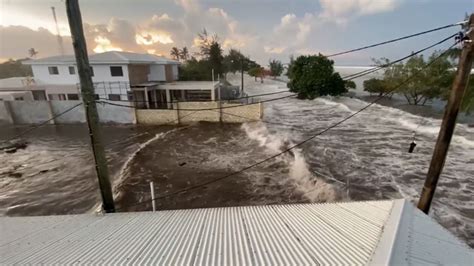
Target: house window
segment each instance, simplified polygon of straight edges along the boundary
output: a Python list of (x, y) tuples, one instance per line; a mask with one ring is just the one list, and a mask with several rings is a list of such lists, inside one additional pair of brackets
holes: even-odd
[(66, 100), (66, 95), (64, 94), (48, 94), (49, 101), (50, 100)]
[(25, 99), (22, 97), (15, 97), (15, 99), (14, 97), (15, 101), (22, 101)]
[(52, 75), (58, 75), (59, 73), (59, 71), (57, 66), (52, 66), (48, 67), (49, 74)]
[(36, 91), (32, 91), (33, 97), (33, 99), (39, 101), (37, 100), (42, 101), (47, 100), (45, 91), (43, 90), (40, 90)]
[(75, 70), (74, 66), (69, 66), (68, 70), (69, 68), (69, 74), (74, 75), (75, 74)]
[(121, 99), (120, 94), (108, 94), (108, 96), (109, 100), (114, 101), (120, 101)]
[(79, 95), (77, 94), (67, 94), (68, 101), (69, 100), (79, 100)]
[(92, 78), (94, 75), (94, 71), (93, 67), (90, 67), (91, 74)]
[(110, 68), (111, 76), (123, 76), (123, 71), (121, 66), (111, 66)]

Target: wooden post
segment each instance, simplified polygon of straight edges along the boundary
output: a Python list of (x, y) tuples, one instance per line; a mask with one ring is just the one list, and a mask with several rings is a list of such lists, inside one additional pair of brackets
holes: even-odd
[(179, 103), (179, 101), (176, 101), (176, 113), (177, 117), (176, 120), (177, 124), (180, 124), (181, 123), (180, 118)]
[(83, 31), (81, 14), (79, 9), (78, 0), (66, 0), (66, 7), (71, 34), (81, 87), (81, 91), (84, 104), (89, 132), (98, 180), (103, 203), (102, 207), (106, 213), (115, 212), (115, 207), (113, 199), (113, 195), (107, 167), (107, 162), (103, 148), (99, 126), (99, 121), (94, 94), (94, 89), (91, 76), (91, 70), (88, 59), (86, 44)]
[(418, 204), (418, 208), (427, 214), (428, 214), (438, 181), (444, 165), (452, 136), (455, 128), (457, 117), (464, 93), (467, 86), (474, 56), (474, 43), (472, 42), (474, 39), (474, 14), (471, 14), (468, 24), (468, 40), (464, 41), (461, 56), (459, 62), (455, 79), (453, 83), (441, 126), (431, 162)]

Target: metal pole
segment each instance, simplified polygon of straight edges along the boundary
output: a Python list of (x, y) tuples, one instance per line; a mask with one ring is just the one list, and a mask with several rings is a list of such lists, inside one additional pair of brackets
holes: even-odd
[(89, 64), (86, 44), (83, 31), (81, 14), (79, 9), (78, 0), (66, 0), (66, 7), (71, 34), (81, 87), (81, 91), (84, 104), (91, 143), (100, 190), (103, 203), (102, 207), (106, 213), (115, 212), (115, 208), (112, 190), (107, 167), (107, 161), (102, 143), (99, 125), (99, 119), (95, 100), (94, 91), (91, 75), (91, 69)]
[(151, 195), (152, 209), (154, 213), (156, 210), (155, 194), (154, 185), (153, 181), (150, 181), (150, 187)]
[(244, 76), (243, 63), (243, 59), (241, 59), (241, 87), (242, 97), (244, 93)]
[(455, 127), (457, 117), (464, 93), (467, 86), (472, 66), (474, 55), (474, 12), (470, 17), (468, 24), (469, 25), (468, 30), (467, 39), (463, 44), (463, 48), (458, 65), (456, 77), (453, 83), (441, 126), (431, 162), (418, 204), (418, 208), (427, 214), (428, 214), (438, 181), (444, 166), (450, 143)]

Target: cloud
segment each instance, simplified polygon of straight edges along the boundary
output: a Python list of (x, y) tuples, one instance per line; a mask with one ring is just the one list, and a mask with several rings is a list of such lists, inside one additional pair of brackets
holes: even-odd
[(402, 0), (319, 0), (322, 10), (319, 17), (325, 19), (329, 21), (333, 21), (339, 23), (345, 23), (349, 20), (353, 18), (358, 16), (367, 15), (386, 12), (391, 11), (398, 7)]
[(279, 54), (283, 53), (286, 49), (285, 47), (276, 47), (264, 46), (264, 50), (266, 53), (275, 54)]
[[(15, 59), (29, 57), (28, 49), (33, 48), (39, 52), (38, 57), (45, 57), (59, 54), (59, 47), (57, 37), (47, 29), (41, 27), (35, 30), (22, 26), (0, 26), (0, 34), (1, 38), (0, 58), (6, 59), (11, 58)], [(72, 47), (72, 43), (70, 37), (62, 36), (65, 52), (70, 54), (73, 52)]]
[[(205, 28), (210, 35), (217, 34), (223, 49), (227, 50), (231, 48), (237, 49), (261, 63), (267, 62), (269, 57), (287, 61), (290, 54), (297, 54), (315, 53), (319, 51), (326, 52), (334, 48), (328, 40), (338, 40), (340, 34), (344, 27), (337, 27), (362, 16), (391, 11), (398, 7), (403, 0), (319, 0), (321, 11), (301, 15), (290, 13), (284, 15), (273, 25), (262, 25), (249, 26), (244, 20), (240, 21), (232, 16), (219, 2), (213, 1), (213, 5), (201, 5), (199, 1), (193, 0), (174, 0), (175, 4), (182, 9), (178, 14), (172, 13), (160, 12), (145, 18), (139, 22), (132, 22), (125, 19), (113, 17), (104, 23), (84, 23), (84, 31), (88, 48), (90, 53), (117, 50), (145, 53), (161, 54), (167, 56), (173, 46), (181, 48), (187, 46), (191, 53), (198, 51), (196, 36)], [(44, 27), (32, 29), (24, 27), (12, 26), (4, 27), (0, 28), (2, 36), (0, 54), (0, 58), (18, 58), (28, 56), (27, 50), (32, 46), (40, 52), (39, 57), (58, 55), (56, 36)], [(72, 53), (71, 39), (63, 36), (66, 53)], [(328, 26), (333, 26), (329, 32)]]

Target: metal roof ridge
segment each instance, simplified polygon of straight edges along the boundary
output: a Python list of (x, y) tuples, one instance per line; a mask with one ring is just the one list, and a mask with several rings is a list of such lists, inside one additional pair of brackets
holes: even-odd
[(131, 61), (120, 53), (121, 52), (115, 51), (110, 51), (112, 52), (119, 57), (125, 61), (129, 62)]
[(393, 254), (393, 250), (397, 239), (400, 227), (403, 214), (406, 209), (408, 204), (406, 199), (400, 199), (398, 200), (393, 200), (393, 204), (388, 217), (381, 231), (379, 240), (372, 254), (369, 264), (372, 265), (391, 265), (392, 258)]

